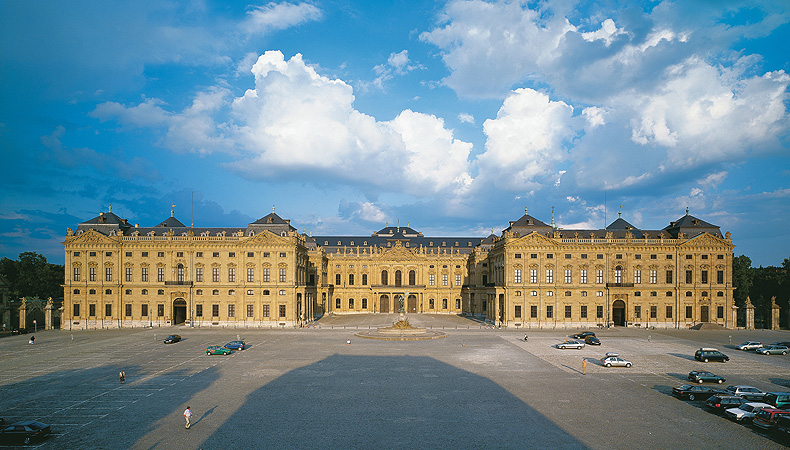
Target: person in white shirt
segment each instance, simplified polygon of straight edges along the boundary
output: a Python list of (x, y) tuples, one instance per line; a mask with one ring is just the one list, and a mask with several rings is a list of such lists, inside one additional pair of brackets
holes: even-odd
[(191, 424), (190, 423), (192, 415), (192, 413), (190, 407), (191, 406), (187, 406), (187, 407), (183, 414), (186, 420), (185, 428), (189, 429)]

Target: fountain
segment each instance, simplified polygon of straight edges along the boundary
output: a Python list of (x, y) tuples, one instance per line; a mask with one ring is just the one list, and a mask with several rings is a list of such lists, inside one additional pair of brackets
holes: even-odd
[(365, 331), (356, 333), (356, 336), (373, 339), (394, 340), (424, 340), (442, 338), (448, 335), (445, 333), (412, 326), (406, 316), (404, 295), (400, 295), (398, 302), (400, 307), (398, 311), (399, 315), (399, 320), (389, 327), (383, 327), (379, 328), (375, 331)]

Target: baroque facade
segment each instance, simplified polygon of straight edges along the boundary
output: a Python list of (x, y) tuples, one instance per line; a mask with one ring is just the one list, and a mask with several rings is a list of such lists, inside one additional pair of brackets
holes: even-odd
[(63, 328), (92, 328), (188, 325), (206, 327), (258, 327), (297, 326), (325, 314), (390, 313), (398, 311), (401, 296), (408, 314), (464, 314), (509, 327), (536, 328), (614, 326), (684, 328), (707, 322), (735, 328), (732, 277), (733, 244), (729, 232), (723, 235), (718, 227), (687, 214), (660, 230), (640, 230), (620, 217), (602, 230), (564, 230), (530, 216), (526, 212), (498, 235), (483, 237), (427, 237), (408, 226), (388, 226), (368, 236), (311, 236), (301, 233), (274, 212), (244, 227), (211, 228), (187, 226), (172, 216), (154, 227), (141, 228), (109, 211), (80, 224), (74, 232), (69, 229), (65, 240), (66, 280), (64, 287)]

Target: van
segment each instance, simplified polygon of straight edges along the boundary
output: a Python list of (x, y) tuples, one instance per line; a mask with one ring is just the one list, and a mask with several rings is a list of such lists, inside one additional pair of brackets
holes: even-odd
[(770, 392), (765, 395), (763, 399), (764, 402), (772, 405), (780, 409), (790, 409), (790, 392)]
[(714, 348), (701, 348), (696, 351), (694, 356), (696, 360), (704, 362), (715, 361), (725, 362), (729, 360), (729, 357), (721, 352)]

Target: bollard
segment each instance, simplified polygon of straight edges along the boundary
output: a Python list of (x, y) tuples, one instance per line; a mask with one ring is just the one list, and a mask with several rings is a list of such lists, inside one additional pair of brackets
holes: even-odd
[(729, 344), (732, 344), (732, 337), (730, 334), (729, 339)]
[(651, 342), (651, 337), (652, 336), (648, 335), (648, 342)]

